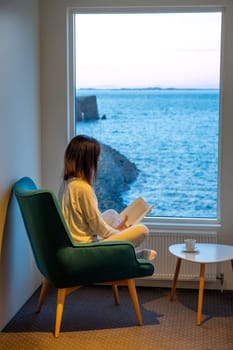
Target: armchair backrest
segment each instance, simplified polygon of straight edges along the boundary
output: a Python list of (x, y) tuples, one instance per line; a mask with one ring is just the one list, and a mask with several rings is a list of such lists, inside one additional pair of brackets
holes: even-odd
[(72, 241), (61, 211), (60, 206), (55, 196), (51, 191), (45, 190), (38, 190), (34, 182), (29, 177), (24, 177), (15, 183), (13, 190), (19, 204), (22, 215), (28, 236), (31, 245), (38, 269), (49, 281), (53, 282), (53, 280), (58, 273), (57, 256), (59, 249), (72, 246)]

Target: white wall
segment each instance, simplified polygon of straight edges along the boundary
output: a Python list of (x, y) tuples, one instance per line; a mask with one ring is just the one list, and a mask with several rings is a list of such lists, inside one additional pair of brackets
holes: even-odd
[(39, 78), (38, 24), (38, 0), (0, 0), (0, 7), (0, 162), (1, 166), (0, 175), (0, 301), (0, 331), (31, 295), (39, 283), (41, 278), (35, 267), (18, 207), (15, 200), (11, 198), (11, 189), (14, 182), (22, 176), (28, 175), (40, 182), (41, 173), (40, 160)]
[[(62, 165), (64, 149), (67, 143), (68, 126), (67, 119), (67, 85), (66, 62), (66, 47), (67, 43), (66, 30), (66, 19), (68, 7), (110, 7), (110, 12), (112, 6), (118, 7), (131, 6), (138, 6), (143, 8), (157, 6), (182, 6), (189, 5), (188, 10), (192, 6), (198, 5), (202, 6), (215, 5), (224, 7), (224, 27), (223, 54), (222, 61), (224, 70), (223, 71), (222, 91), (223, 91), (222, 109), (221, 144), (221, 167), (220, 172), (221, 194), (220, 200), (221, 214), (221, 221), (219, 230), (219, 243), (233, 244), (233, 139), (232, 135), (233, 125), (233, 71), (232, 67), (233, 57), (233, 4), (232, 0), (146, 0), (50, 0), (41, 0), (41, 38), (42, 42), (41, 63), (41, 80), (43, 149), (43, 182), (49, 187), (56, 191), (58, 190), (60, 176), (62, 169)], [(225, 274), (225, 288), (229, 288), (233, 289), (233, 283), (232, 272), (229, 264), (225, 264), (222, 268)], [(163, 224), (162, 228), (166, 228)]]

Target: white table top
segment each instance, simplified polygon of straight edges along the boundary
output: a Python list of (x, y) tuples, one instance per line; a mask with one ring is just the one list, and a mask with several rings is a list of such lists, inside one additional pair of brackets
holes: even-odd
[(176, 244), (169, 246), (169, 252), (177, 257), (188, 261), (200, 263), (213, 263), (226, 261), (231, 260), (233, 259), (233, 246), (228, 245), (214, 244), (201, 243), (197, 243), (195, 248), (197, 248), (195, 252), (185, 252), (185, 245), (183, 244)]

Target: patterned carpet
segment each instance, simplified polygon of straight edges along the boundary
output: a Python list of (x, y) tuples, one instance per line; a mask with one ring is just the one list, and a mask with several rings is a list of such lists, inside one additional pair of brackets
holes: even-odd
[(187, 290), (178, 289), (176, 293), (176, 299), (173, 303), (169, 301), (169, 290), (161, 288), (137, 287), (144, 325), (141, 327), (137, 326), (135, 314), (126, 288), (120, 287), (120, 304), (115, 306), (111, 288), (104, 286), (95, 286), (91, 287), (84, 287), (67, 297), (63, 317), (60, 336), (56, 340), (53, 336), (56, 297), (55, 290), (51, 289), (40, 314), (35, 314), (36, 305), (39, 293), (37, 291), (0, 334), (0, 350), (7, 350), (42, 350), (59, 349), (100, 350), (124, 350), (131, 349), (142, 350), (233, 350), (233, 291), (218, 291), (206, 290), (204, 294), (203, 321), (201, 326), (196, 326), (197, 290)]

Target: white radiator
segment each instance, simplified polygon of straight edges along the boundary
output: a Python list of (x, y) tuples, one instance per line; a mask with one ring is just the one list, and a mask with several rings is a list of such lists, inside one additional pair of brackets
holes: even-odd
[[(159, 280), (172, 280), (173, 278), (176, 265), (177, 258), (168, 251), (168, 247), (173, 244), (179, 243), (183, 243), (185, 238), (191, 238), (196, 239), (197, 243), (217, 243), (217, 232), (213, 232), (188, 231), (183, 232), (169, 231), (171, 232), (163, 231), (159, 231), (161, 232), (151, 233), (140, 246), (139, 249), (147, 248), (156, 250), (158, 254), (154, 262), (155, 268), (155, 272), (151, 278)], [(194, 281), (199, 280), (200, 270), (200, 264), (193, 263), (185, 261), (182, 261), (179, 276), (179, 280)], [(216, 264), (207, 264), (205, 271), (205, 280), (211, 281), (215, 281), (217, 273), (217, 268)]]

